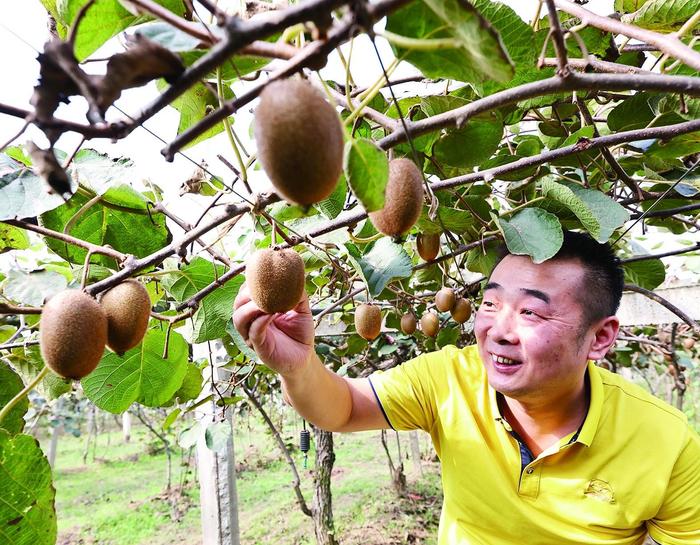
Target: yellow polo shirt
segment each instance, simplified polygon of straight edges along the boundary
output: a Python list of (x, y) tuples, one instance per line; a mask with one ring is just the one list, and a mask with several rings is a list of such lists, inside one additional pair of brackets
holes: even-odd
[(444, 497), (438, 540), (439, 545), (491, 545), (642, 544), (647, 531), (661, 545), (700, 545), (700, 439), (680, 412), (618, 376), (589, 363), (588, 371), (591, 397), (587, 416), (576, 438), (573, 433), (539, 455), (521, 471), (520, 448), (498, 408), (495, 392), (489, 385), (476, 346), (460, 349), (450, 346), (438, 352), (426, 354), (383, 373), (374, 373), (369, 379), (389, 423), (397, 430), (422, 429), (430, 434), (441, 462)]

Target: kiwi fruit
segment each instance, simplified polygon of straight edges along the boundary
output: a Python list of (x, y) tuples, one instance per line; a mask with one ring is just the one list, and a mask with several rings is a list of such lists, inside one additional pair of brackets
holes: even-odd
[(695, 339), (690, 337), (684, 338), (682, 343), (685, 349), (690, 350), (692, 350), (695, 345)]
[(401, 316), (400, 327), (402, 332), (408, 335), (412, 335), (416, 331), (417, 325), (416, 318), (413, 313), (409, 312)]
[(81, 379), (93, 371), (102, 357), (107, 341), (107, 317), (99, 303), (81, 290), (69, 289), (60, 292), (51, 298), (43, 307), (40, 324), (40, 350), (46, 365), (59, 376), (71, 379)]
[(434, 260), (438, 255), (440, 247), (440, 234), (418, 234), (416, 243), (419, 256), (426, 262)]
[(370, 341), (375, 339), (380, 333), (382, 321), (381, 311), (378, 306), (371, 304), (360, 304), (355, 310), (354, 320), (357, 333), (365, 339)]
[(273, 82), (266, 86), (260, 96), (260, 103), (255, 111), (254, 132), (260, 162), (274, 187), (283, 198), (292, 203), (307, 206), (325, 199), (333, 192), (343, 168), (343, 129), (334, 107), (326, 101), (321, 93), (306, 81), (295, 79), (286, 79)]
[(248, 258), (245, 275), (252, 299), (260, 309), (269, 314), (288, 311), (297, 306), (301, 299), (305, 288), (305, 272), (303, 259), (295, 250), (291, 249), (276, 250), (267, 248), (256, 251)]
[(437, 309), (441, 312), (450, 311), (454, 307), (456, 300), (456, 296), (454, 290), (450, 288), (443, 288), (438, 291), (435, 297), (435, 304)]
[(458, 298), (450, 312), (452, 317), (455, 321), (459, 323), (463, 323), (467, 321), (470, 317), (472, 313), (472, 307), (470, 301), (464, 298)]
[(128, 279), (107, 291), (100, 297), (99, 302), (107, 317), (108, 323), (108, 335), (107, 346), (121, 356), (128, 350), (138, 345), (145, 335), (150, 317), (151, 301), (147, 290), (141, 283), (134, 279)]
[(420, 322), (421, 329), (423, 333), (427, 336), (431, 337), (435, 337), (438, 333), (440, 325), (438, 315), (431, 311), (426, 313), (421, 317)]
[(389, 176), (385, 191), (385, 204), (383, 209), (369, 213), (370, 220), (376, 229), (387, 236), (398, 237), (410, 230), (420, 216), (423, 204), (423, 179), (420, 171), (411, 160), (404, 158), (389, 161)]

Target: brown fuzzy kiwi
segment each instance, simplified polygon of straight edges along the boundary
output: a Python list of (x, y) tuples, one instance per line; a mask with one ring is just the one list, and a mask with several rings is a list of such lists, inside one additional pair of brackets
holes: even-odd
[(690, 337), (683, 339), (683, 345), (685, 349), (690, 350), (695, 346), (695, 339)]
[(417, 236), (416, 244), (418, 253), (424, 261), (432, 261), (437, 257), (440, 247), (440, 234), (424, 234), (422, 233)]
[(145, 287), (135, 279), (128, 279), (106, 292), (100, 297), (99, 301), (108, 319), (108, 337), (107, 346), (116, 353), (120, 355), (139, 344), (145, 335), (150, 317), (151, 307), (151, 300)]
[(80, 379), (91, 373), (98, 364), (103, 354), (107, 340), (107, 318), (101, 306), (90, 296), (79, 290), (72, 289), (60, 292), (51, 298), (43, 307), (40, 325), (40, 347), (42, 356), (47, 366), (62, 378)]
[(280, 312), (286, 312), (296, 307), (302, 298), (305, 286), (305, 272), (303, 258), (293, 249), (274, 250), (269, 248), (256, 251), (248, 258), (245, 275), (252, 299), (260, 309), (269, 314)]
[(443, 288), (438, 291), (435, 297), (435, 304), (437, 309), (441, 312), (450, 311), (454, 307), (456, 300), (456, 296), (454, 290), (450, 288)]
[(380, 308), (372, 304), (360, 304), (355, 310), (354, 320), (357, 333), (365, 339), (370, 341), (374, 339), (379, 335), (381, 330), (382, 318)]
[(467, 321), (470, 317), (472, 312), (472, 307), (470, 301), (464, 298), (458, 298), (450, 312), (452, 317), (455, 321), (459, 323), (463, 323)]
[(416, 318), (414, 314), (409, 312), (401, 316), (400, 325), (402, 332), (408, 335), (412, 335), (416, 331), (417, 325)]
[(420, 216), (423, 204), (423, 179), (420, 171), (410, 159), (401, 158), (390, 161), (389, 166), (389, 175), (385, 192), (385, 205), (383, 209), (369, 213), (370, 220), (376, 229), (387, 236), (399, 236), (407, 232), (416, 222)]
[(254, 133), (258, 151), (258, 157), (271, 182), (282, 197), (293, 203), (307, 206), (327, 198), (333, 191), (342, 171), (343, 159), (343, 130), (337, 112), (311, 84), (303, 80), (287, 79), (269, 83), (261, 93), (260, 102), (255, 112)]
[(438, 316), (432, 311), (426, 313), (421, 317), (420, 322), (421, 329), (423, 333), (427, 336), (432, 337), (436, 336), (439, 330), (440, 325)]

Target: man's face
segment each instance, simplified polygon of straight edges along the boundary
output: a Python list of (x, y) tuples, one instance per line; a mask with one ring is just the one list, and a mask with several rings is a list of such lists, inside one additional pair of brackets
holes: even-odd
[(475, 319), (475, 333), (480, 355), (486, 369), (490, 385), (496, 390), (513, 399), (525, 402), (530, 401), (555, 400), (580, 387), (586, 365), (591, 334), (583, 325), (583, 313), (579, 301), (581, 290), (585, 289), (583, 265), (576, 260), (547, 261), (541, 264), (534, 264), (528, 256), (507, 255), (495, 268), (484, 292), (483, 300)]

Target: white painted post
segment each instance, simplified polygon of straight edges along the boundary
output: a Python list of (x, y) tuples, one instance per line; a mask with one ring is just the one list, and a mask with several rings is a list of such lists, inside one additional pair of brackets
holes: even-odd
[[(238, 516), (238, 502), (236, 484), (232, 418), (232, 411), (227, 411), (225, 421), (232, 429), (225, 449), (218, 453), (206, 447), (205, 431), (208, 424), (212, 422), (212, 416), (220, 412), (213, 401), (202, 405), (196, 414), (201, 424), (201, 432), (196, 446), (200, 492), (202, 535), (202, 545), (240, 545), (240, 534)], [(219, 380), (219, 374), (227, 371), (214, 368), (214, 380)]]
[(123, 442), (128, 443), (130, 442), (131, 422), (132, 424), (131, 418), (131, 414), (126, 410), (122, 415), (122, 424)]

